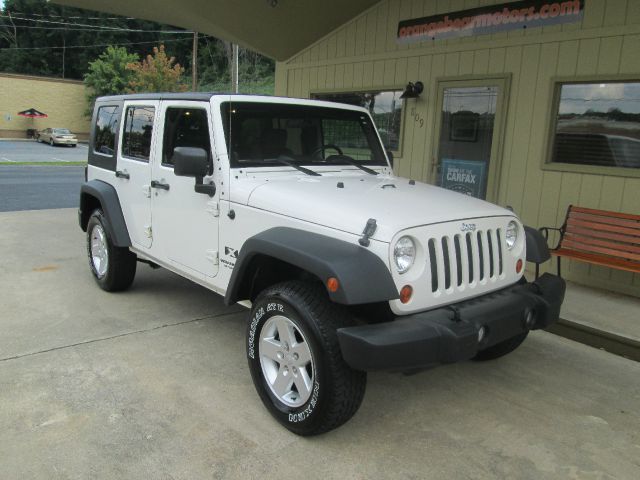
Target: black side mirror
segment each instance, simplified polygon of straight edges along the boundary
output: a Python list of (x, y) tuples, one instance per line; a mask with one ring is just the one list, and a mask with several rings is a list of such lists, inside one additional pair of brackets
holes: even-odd
[(386, 150), (386, 154), (388, 158), (390, 164), (393, 169), (394, 163), (394, 158), (393, 154), (390, 150)]
[(174, 174), (178, 176), (201, 178), (208, 174), (208, 156), (206, 151), (202, 148), (188, 147), (176, 147), (173, 152)]
[(189, 147), (176, 147), (173, 152), (174, 172), (176, 176), (195, 177), (195, 183), (194, 188), (195, 192), (209, 195), (211, 197), (215, 196), (216, 188), (214, 183), (204, 184), (203, 179), (209, 172), (209, 164), (207, 151), (201, 148)]

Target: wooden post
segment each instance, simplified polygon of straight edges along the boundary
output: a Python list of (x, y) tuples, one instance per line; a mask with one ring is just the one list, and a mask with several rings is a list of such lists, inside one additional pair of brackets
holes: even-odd
[(238, 93), (239, 86), (238, 75), (239, 77), (238, 70), (238, 45), (234, 43), (232, 46), (232, 59), (233, 57), (232, 66), (232, 70), (231, 74), (232, 80), (232, 93)]
[(192, 91), (197, 91), (197, 83), (198, 77), (197, 66), (198, 44), (198, 32), (194, 32), (193, 38), (192, 59)]

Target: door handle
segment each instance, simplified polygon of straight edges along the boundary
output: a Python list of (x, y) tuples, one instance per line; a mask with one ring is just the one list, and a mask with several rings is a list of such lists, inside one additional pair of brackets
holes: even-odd
[(152, 180), (150, 186), (153, 188), (161, 189), (166, 190), (168, 191), (170, 188), (169, 184), (154, 180)]
[(130, 174), (125, 171), (116, 170), (115, 172), (115, 176), (119, 178), (130, 179)]

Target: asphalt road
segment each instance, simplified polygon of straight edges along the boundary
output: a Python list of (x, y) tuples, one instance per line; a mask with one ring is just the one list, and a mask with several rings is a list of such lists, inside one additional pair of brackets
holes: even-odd
[(65, 146), (52, 146), (31, 141), (20, 141), (2, 140), (0, 143), (0, 163), (15, 162), (87, 162), (87, 146), (83, 144), (79, 144), (76, 148)]
[(84, 179), (84, 167), (78, 166), (22, 166), (0, 165), (0, 212), (23, 210), (37, 210), (44, 209), (77, 207), (78, 203), (80, 186)]

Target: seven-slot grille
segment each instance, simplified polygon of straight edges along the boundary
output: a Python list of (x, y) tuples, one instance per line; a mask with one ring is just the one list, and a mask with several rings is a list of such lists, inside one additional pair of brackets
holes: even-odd
[(428, 256), (431, 273), (431, 292), (438, 292), (451, 291), (457, 287), (472, 288), (480, 282), (484, 283), (490, 279), (496, 279), (503, 274), (503, 251), (502, 242), (503, 238), (502, 229), (489, 229), (431, 238), (427, 241), (428, 249)]

